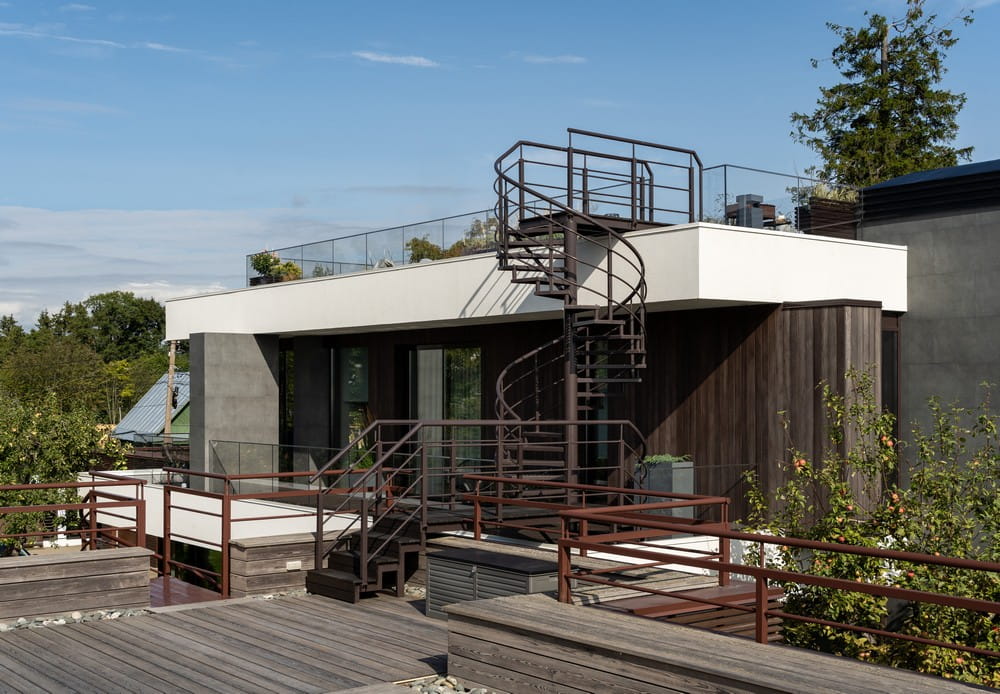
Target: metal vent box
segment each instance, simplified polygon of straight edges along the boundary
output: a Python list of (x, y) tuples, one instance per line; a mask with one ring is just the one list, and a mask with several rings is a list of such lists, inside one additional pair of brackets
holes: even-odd
[(429, 616), (439, 618), (447, 617), (443, 609), (446, 605), (465, 601), (558, 590), (558, 568), (555, 562), (478, 549), (448, 549), (427, 555), (427, 589), (425, 603), (425, 613)]

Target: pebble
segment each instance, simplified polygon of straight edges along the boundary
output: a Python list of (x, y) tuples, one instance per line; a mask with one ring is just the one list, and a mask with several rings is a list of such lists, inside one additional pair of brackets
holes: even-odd
[(480, 687), (472, 688), (467, 688), (456, 678), (452, 676), (443, 677), (439, 677), (433, 678), (427, 678), (409, 683), (410, 690), (423, 694), (492, 694), (492, 690)]
[(18, 629), (32, 629), (64, 625), (68, 623), (75, 623), (114, 620), (121, 618), (147, 614), (151, 611), (144, 609), (128, 609), (126, 610), (101, 610), (84, 613), (76, 610), (70, 614), (57, 617), (49, 617), (33, 619), (29, 619), (22, 617), (13, 622), (7, 623), (0, 623), (0, 633)]

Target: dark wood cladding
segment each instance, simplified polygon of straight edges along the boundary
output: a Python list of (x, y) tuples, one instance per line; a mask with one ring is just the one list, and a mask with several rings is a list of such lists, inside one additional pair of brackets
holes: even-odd
[(796, 227), (807, 234), (820, 235), (853, 240), (857, 239), (856, 205), (852, 202), (814, 198), (810, 198), (808, 205), (796, 207)]
[[(779, 466), (788, 460), (793, 446), (811, 459), (819, 459), (826, 445), (826, 419), (818, 383), (826, 379), (838, 393), (845, 391), (844, 373), (851, 367), (862, 369), (880, 363), (881, 310), (877, 304), (844, 301), (809, 304), (751, 306), (650, 314), (648, 318), (648, 363), (643, 382), (629, 389), (622, 398), (612, 398), (610, 418), (631, 418), (647, 437), (647, 453), (689, 454), (695, 462), (697, 493), (729, 495), (734, 501), (734, 518), (745, 514), (743, 472), (756, 469), (769, 490), (781, 481)], [(331, 345), (367, 346), (370, 360), (370, 405), (377, 418), (407, 418), (406, 351), (418, 345), (474, 345), (482, 347), (484, 417), (492, 417), (496, 375), (513, 359), (561, 333), (558, 320), (381, 333), (329, 338)]]
[(838, 393), (845, 390), (844, 374), (850, 367), (863, 368), (879, 363), (881, 310), (873, 306), (799, 306), (792, 308), (765, 306), (654, 314), (648, 320), (649, 367), (642, 383), (633, 390), (628, 409), (647, 438), (648, 453), (689, 454), (695, 461), (697, 493), (725, 494), (733, 498), (735, 517), (745, 514), (743, 472), (754, 469), (769, 490), (781, 482), (780, 464), (789, 461), (792, 446), (815, 460), (827, 446), (825, 413), (817, 384), (826, 379)]

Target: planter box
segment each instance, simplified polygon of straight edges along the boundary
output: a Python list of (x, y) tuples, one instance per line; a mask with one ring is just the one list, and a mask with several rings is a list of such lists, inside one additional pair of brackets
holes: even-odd
[(76, 611), (146, 608), (150, 606), (149, 577), (150, 551), (144, 548), (130, 547), (50, 555), (42, 554), (19, 557), (0, 558), (0, 622), (11, 621), (21, 617), (38, 618), (63, 615)]

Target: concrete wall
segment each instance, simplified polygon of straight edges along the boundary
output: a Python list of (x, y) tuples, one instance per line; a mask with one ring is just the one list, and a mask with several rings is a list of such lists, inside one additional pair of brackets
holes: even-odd
[(928, 422), (926, 402), (930, 396), (938, 396), (945, 402), (958, 400), (965, 405), (973, 405), (982, 399), (981, 382), (1000, 383), (1000, 218), (1000, 208), (959, 214), (926, 216), (891, 222), (864, 223), (858, 233), (866, 241), (906, 245), (908, 249), (908, 310), (901, 320), (901, 404), (901, 431), (906, 438), (912, 421)]
[[(246, 335), (211, 333), (199, 333), (191, 336), (190, 348), (191, 410), (191, 469), (208, 470), (211, 464), (210, 440), (277, 444), (279, 419), (278, 376), (278, 337), (270, 335)], [(265, 467), (269, 472), (273, 462), (268, 454)], [(240, 461), (247, 463), (248, 471), (253, 461)]]

